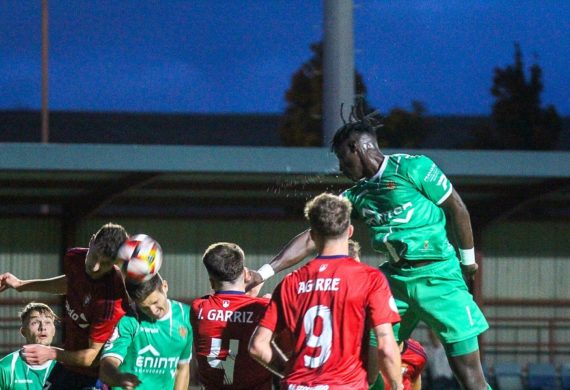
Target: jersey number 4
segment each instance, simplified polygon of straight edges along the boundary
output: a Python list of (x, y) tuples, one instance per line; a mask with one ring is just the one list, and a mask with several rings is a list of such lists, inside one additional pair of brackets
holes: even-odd
[(239, 340), (233, 339), (229, 339), (229, 349), (225, 360), (218, 359), (219, 356), (222, 349), (222, 339), (218, 338), (212, 338), (210, 352), (207, 358), (210, 367), (223, 370), (224, 374), (224, 385), (229, 385), (233, 384), (235, 360), (236, 360), (239, 348)]
[(310, 308), (305, 314), (303, 319), (304, 329), (307, 338), (306, 345), (311, 352), (310, 354), (305, 354), (304, 359), (304, 363), (306, 367), (315, 368), (322, 366), (329, 358), (331, 354), (333, 334), (331, 312), (329, 307), (322, 305), (317, 305)]

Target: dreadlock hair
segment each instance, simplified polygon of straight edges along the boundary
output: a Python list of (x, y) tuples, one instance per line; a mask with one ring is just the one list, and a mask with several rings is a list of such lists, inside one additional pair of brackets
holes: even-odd
[(344, 125), (336, 131), (331, 143), (331, 151), (335, 152), (339, 149), (341, 144), (348, 139), (351, 135), (356, 133), (361, 134), (370, 134), (375, 140), (377, 136), (376, 130), (383, 126), (380, 120), (379, 111), (376, 110), (367, 114), (364, 113), (364, 102), (361, 98), (356, 105), (351, 106), (350, 115), (349, 113), (348, 122), (344, 117), (343, 110), (344, 104), (341, 104), (340, 115)]

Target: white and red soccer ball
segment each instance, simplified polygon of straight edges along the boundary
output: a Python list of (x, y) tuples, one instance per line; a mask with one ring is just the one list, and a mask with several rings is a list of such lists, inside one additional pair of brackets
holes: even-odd
[(160, 244), (150, 236), (143, 234), (138, 234), (128, 238), (119, 249), (117, 257), (120, 261), (119, 266), (128, 281), (136, 283), (141, 283), (149, 280), (157, 274), (162, 264), (163, 254)]

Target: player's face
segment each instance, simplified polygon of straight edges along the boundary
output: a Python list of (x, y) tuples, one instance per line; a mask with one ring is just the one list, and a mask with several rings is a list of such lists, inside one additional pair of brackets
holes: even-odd
[(49, 315), (34, 310), (30, 312), (30, 316), (26, 324), (22, 328), (22, 334), (25, 338), (28, 344), (35, 344), (50, 345), (52, 342), (55, 335), (55, 329), (54, 318)]
[(86, 256), (85, 265), (86, 273), (93, 279), (98, 279), (102, 277), (108, 273), (114, 268), (115, 264), (115, 260), (111, 259), (106, 256), (99, 253), (93, 246), (91, 242)]
[(339, 169), (345, 176), (354, 181), (358, 181), (364, 177), (363, 165), (359, 155), (354, 147), (351, 147), (351, 142), (353, 145), (355, 141), (350, 138), (343, 142), (335, 152), (336, 155), (339, 161)]
[(165, 291), (155, 290), (145, 299), (141, 301), (136, 302), (138, 309), (150, 318), (156, 320), (162, 318), (169, 313), (170, 308), (168, 303), (167, 296)]

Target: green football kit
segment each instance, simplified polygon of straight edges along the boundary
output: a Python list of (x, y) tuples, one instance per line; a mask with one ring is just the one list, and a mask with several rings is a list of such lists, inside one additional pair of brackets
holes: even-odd
[(44, 387), (49, 388), (49, 383), (47, 379), (56, 362), (55, 360), (51, 360), (41, 365), (35, 366), (29, 365), (22, 359), (18, 350), (6, 356), (0, 360), (0, 390), (42, 390)]
[[(363, 179), (342, 194), (353, 204), (353, 214), (364, 221), (368, 227), (374, 250), (384, 254), (388, 261), (380, 267), (388, 279), (401, 316), (401, 323), (393, 328), (398, 341), (408, 339), (420, 320), (436, 332), (446, 346), (474, 338), (489, 328), (482, 313), (474, 301), (465, 284), (455, 250), (447, 238), (445, 213), (440, 206), (451, 195), (453, 188), (451, 182), (432, 160), (422, 155), (395, 154), (385, 156), (378, 172), (371, 179)], [(472, 352), (479, 347), (472, 344), (447, 352), (451, 355), (460, 355)], [(430, 260), (435, 262), (418, 267), (406, 266), (403, 261), (409, 262)]]
[(168, 300), (170, 307), (170, 313), (157, 320), (152, 320), (142, 314), (129, 313), (122, 317), (115, 328), (113, 335), (104, 346), (102, 357), (115, 357), (121, 361), (119, 368), (120, 372), (136, 375), (141, 382), (137, 389), (145, 390), (170, 389), (174, 387), (177, 366), (181, 364), (189, 364), (192, 352), (192, 329), (190, 323), (189, 306), (173, 300)]

